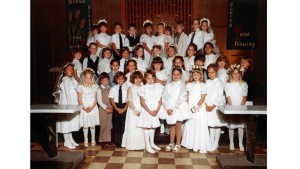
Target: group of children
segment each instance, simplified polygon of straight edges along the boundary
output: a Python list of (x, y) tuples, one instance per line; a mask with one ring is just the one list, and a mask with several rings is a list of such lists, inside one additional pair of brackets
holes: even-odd
[[(230, 144), (230, 150), (234, 150), (233, 136), (235, 128), (238, 128), (240, 150), (244, 152), (243, 137), (244, 119), (235, 117), (225, 117), (217, 111), (217, 106), (226, 104), (231, 105), (246, 105), (248, 90), (247, 80), (251, 81), (252, 75), (249, 69), (250, 63), (250, 57), (243, 57), (240, 65), (230, 65), (226, 56), (218, 57), (214, 52), (215, 45), (209, 19), (203, 18), (200, 22), (197, 18), (193, 22), (193, 31), (188, 37), (183, 31), (183, 24), (179, 21), (176, 27), (176, 37), (164, 33), (166, 27), (164, 23), (159, 23), (157, 29), (157, 36), (152, 35), (152, 21), (146, 20), (143, 24), (145, 34), (137, 37), (134, 25), (130, 24), (127, 36), (121, 34), (122, 24), (115, 23), (115, 34), (111, 37), (106, 34), (107, 26), (106, 20), (99, 20), (99, 27), (93, 26), (92, 35), (88, 42), (90, 55), (84, 59), (82, 66), (80, 61), (82, 56), (80, 49), (73, 49), (74, 59), (72, 63), (68, 63), (63, 66), (62, 75), (59, 82), (60, 95), (59, 104), (65, 104), (80, 105), (82, 108), (80, 114), (60, 115), (57, 120), (57, 131), (64, 134), (64, 146), (73, 149), (79, 145), (73, 140), (71, 132), (77, 131), (83, 126), (84, 146), (89, 147), (88, 134), (88, 127), (91, 133), (91, 146), (96, 146), (95, 133), (95, 126), (100, 125), (99, 142), (102, 147), (109, 146), (124, 147), (129, 150), (139, 150), (146, 149), (150, 154), (162, 149), (154, 143), (155, 129), (159, 127), (162, 134), (167, 126), (169, 130), (170, 142), (165, 151), (177, 151), (183, 146), (196, 152), (204, 153), (217, 149), (221, 131), (220, 128), (224, 126), (229, 127)], [(111, 129), (113, 129), (113, 143), (111, 137)], [(248, 78), (243, 80), (245, 73)], [(100, 29), (101, 34), (96, 33)]]

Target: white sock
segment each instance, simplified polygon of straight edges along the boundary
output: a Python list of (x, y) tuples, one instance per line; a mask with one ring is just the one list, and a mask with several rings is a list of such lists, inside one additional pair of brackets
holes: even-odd
[[(210, 140), (212, 147), (214, 144), (215, 130), (214, 128), (210, 128)], [(212, 148), (214, 149), (213, 146)]]
[(239, 142), (239, 146), (242, 147), (243, 147), (243, 139), (244, 129), (242, 128), (238, 128), (238, 132)]
[(96, 141), (95, 140), (95, 128), (90, 128), (92, 140)]
[(150, 129), (149, 133), (150, 137), (150, 143), (151, 147), (157, 150), (161, 150), (160, 149), (156, 144), (155, 146), (154, 141), (155, 129)]
[(165, 131), (164, 121), (162, 120), (160, 120), (160, 133), (164, 133)]
[(229, 135), (230, 145), (234, 145), (234, 129), (230, 129), (229, 127), (228, 132), (229, 130)]
[(69, 133), (65, 133), (63, 134), (64, 140), (64, 144), (66, 145), (70, 145), (71, 144), (69, 138)]
[(221, 130), (222, 129), (218, 128), (216, 129), (215, 130), (215, 136), (214, 145), (213, 143), (214, 148), (218, 148), (220, 135), (221, 134)]
[(71, 132), (68, 134), (70, 143), (75, 146), (79, 146), (74, 140), (72, 136), (72, 133)]
[(88, 128), (83, 128), (84, 140), (84, 141), (88, 141)]
[(150, 153), (155, 153), (155, 151), (151, 148), (150, 143), (150, 134), (149, 130), (144, 130), (145, 142), (146, 146), (146, 150)]

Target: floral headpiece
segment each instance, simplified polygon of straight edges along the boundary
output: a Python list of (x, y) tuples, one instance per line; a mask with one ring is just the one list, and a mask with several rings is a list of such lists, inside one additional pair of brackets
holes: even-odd
[(98, 21), (98, 25), (99, 24), (103, 22), (107, 24), (107, 21), (104, 19), (102, 19)]
[(202, 67), (197, 65), (193, 65), (192, 68), (192, 70), (190, 71), (194, 72), (198, 72), (202, 71)]
[(227, 69), (228, 74), (229, 73), (231, 73), (236, 70), (243, 72), (245, 70), (240, 66), (242, 65), (236, 64), (232, 65)]
[(200, 26), (202, 21), (207, 21), (209, 27), (210, 25), (210, 20), (206, 18), (202, 18), (200, 21)]
[(163, 28), (164, 27), (167, 25), (163, 22), (159, 22), (159, 24), (163, 24)]
[(85, 68), (82, 73), (85, 73), (87, 71), (91, 71), (94, 75), (95, 73), (95, 71), (93, 69), (89, 68)]
[(145, 24), (150, 23), (152, 25), (154, 23), (150, 20), (145, 20), (143, 23), (143, 28)]

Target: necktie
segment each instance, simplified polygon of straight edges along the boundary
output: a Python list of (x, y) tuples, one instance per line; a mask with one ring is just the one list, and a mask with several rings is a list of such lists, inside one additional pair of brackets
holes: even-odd
[(123, 72), (125, 73), (125, 72), (127, 68), (127, 62), (129, 61), (125, 60), (124, 63), (124, 68)]
[(119, 104), (122, 104), (122, 86), (119, 86), (119, 90), (118, 101)]
[(119, 32), (119, 36), (120, 46), (120, 50), (123, 46), (123, 44), (121, 34)]
[(195, 34), (196, 31), (194, 31), (192, 35), (192, 37), (190, 43), (190, 44), (194, 42), (193, 41)]

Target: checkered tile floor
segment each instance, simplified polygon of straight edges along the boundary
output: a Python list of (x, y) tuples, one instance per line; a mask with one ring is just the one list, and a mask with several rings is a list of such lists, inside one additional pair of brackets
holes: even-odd
[[(144, 151), (129, 151), (123, 148), (108, 147), (102, 148), (98, 144), (94, 147), (85, 148), (82, 143), (74, 150), (68, 150), (67, 148), (63, 147), (60, 141), (58, 149), (60, 151), (85, 151), (85, 158), (79, 165), (76, 169), (200, 169), (220, 169), (216, 161), (216, 156), (222, 154), (230, 155), (239, 154), (243, 154), (243, 152), (240, 152), (238, 147), (235, 151), (231, 151), (228, 149), (228, 145), (220, 145), (217, 151), (204, 154), (196, 153), (183, 147), (177, 153), (171, 152), (167, 152), (163, 150), (168, 145), (158, 145), (163, 149), (155, 154), (150, 154)], [(31, 151), (38, 151), (42, 150), (41, 146), (37, 143), (33, 142), (31, 145)], [(256, 146), (256, 154), (267, 154), (267, 149), (262, 147)]]

